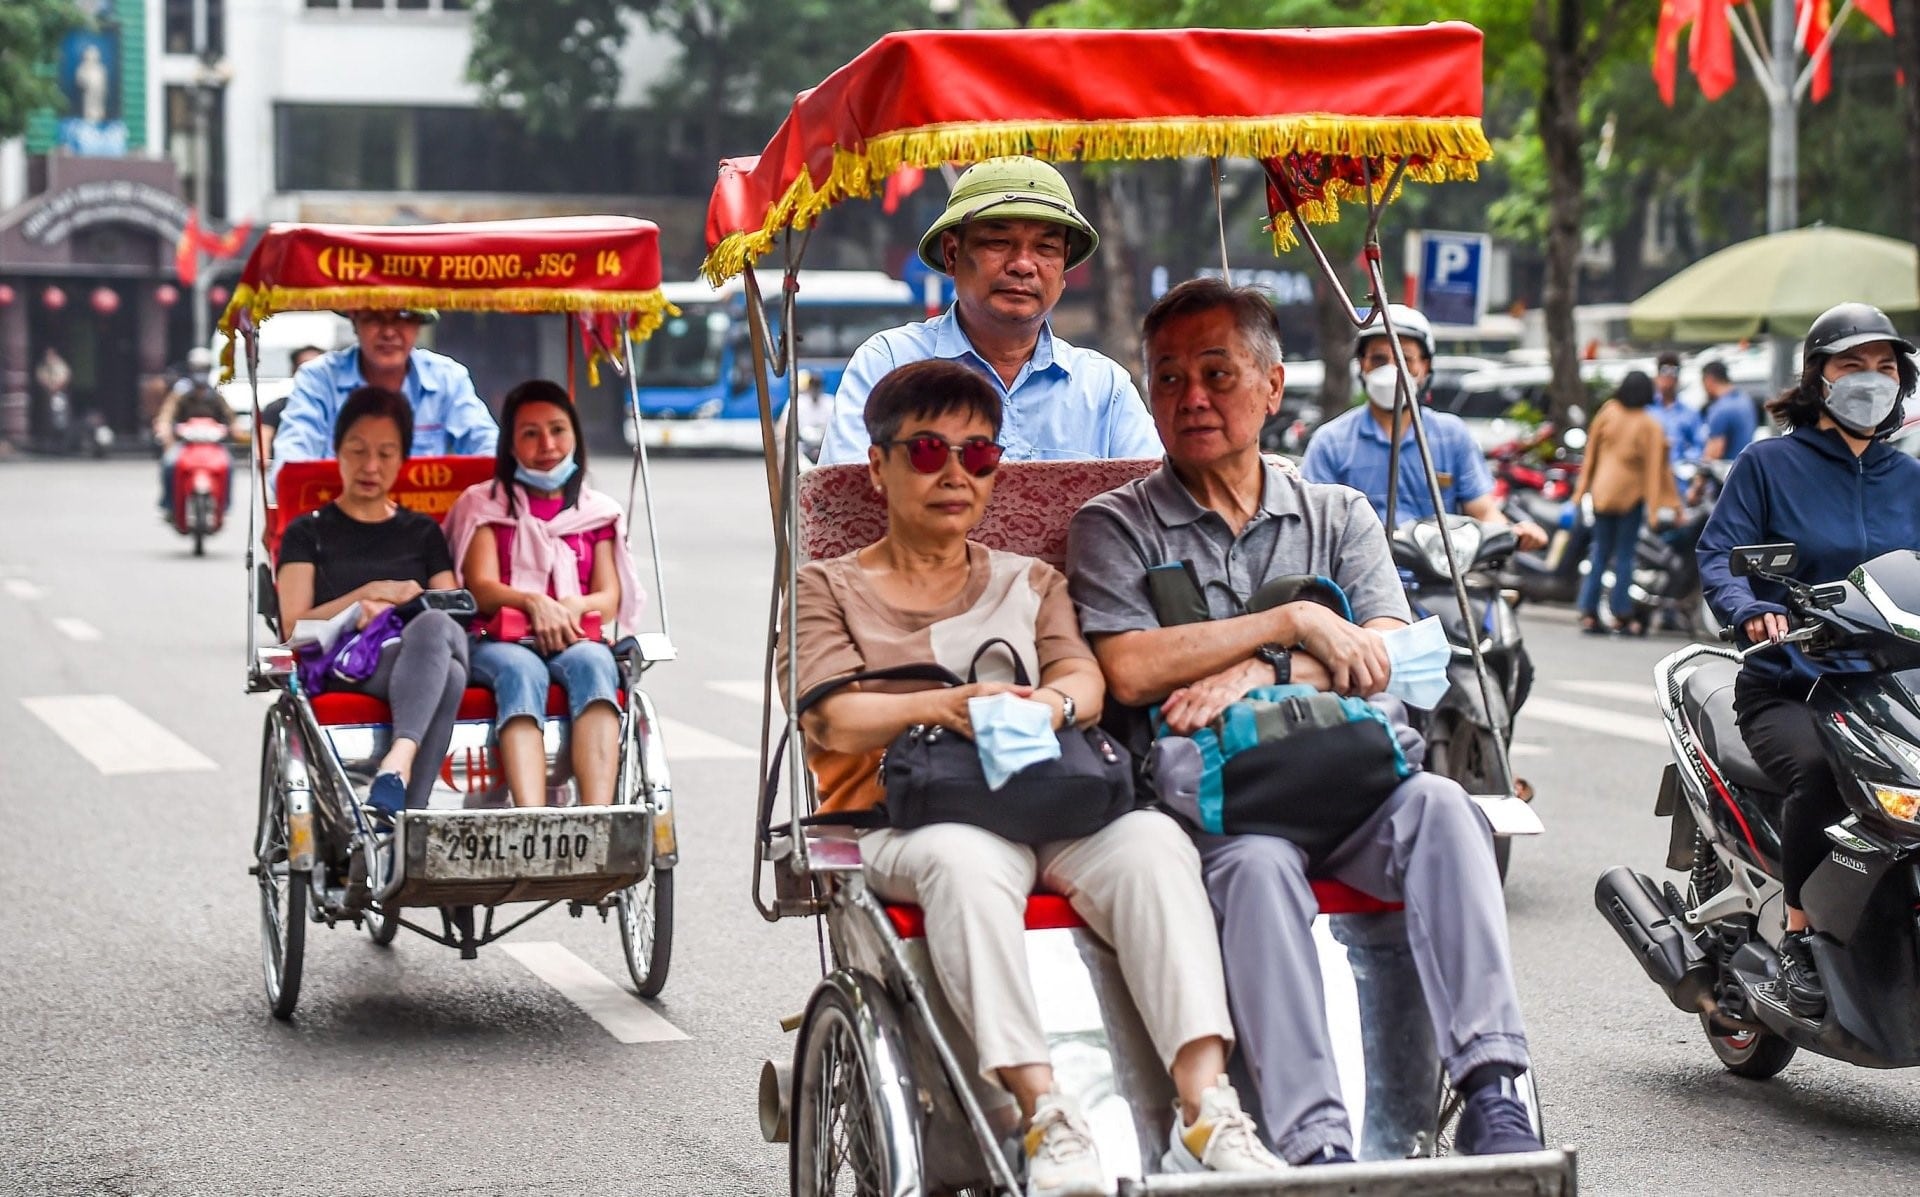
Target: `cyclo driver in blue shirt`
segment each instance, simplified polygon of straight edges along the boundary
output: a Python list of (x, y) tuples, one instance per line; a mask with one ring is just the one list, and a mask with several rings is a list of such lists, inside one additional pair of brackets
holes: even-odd
[[(1391, 349), (1381, 326), (1364, 332), (1355, 349), (1368, 402), (1331, 419), (1312, 436), (1300, 471), (1307, 481), (1348, 485), (1364, 493), (1381, 519), (1385, 521), (1397, 376)], [(1447, 513), (1461, 513), (1491, 525), (1510, 523), (1493, 494), (1493, 483), (1484, 457), (1463, 419), (1450, 413), (1428, 410), (1422, 415)], [(1418, 310), (1397, 303), (1388, 308), (1403, 349), (1415, 402), (1424, 401), (1431, 383), (1434, 340), (1430, 324)], [(1399, 415), (1401, 447), (1395, 517), (1400, 522), (1430, 517), (1434, 512), (1417, 447), (1407, 416)], [(1511, 525), (1520, 547), (1534, 550), (1547, 544), (1546, 532), (1537, 523), (1522, 521)]]
[(923, 236), (918, 255), (929, 268), (954, 277), (954, 306), (933, 319), (878, 332), (855, 351), (836, 390), (820, 464), (865, 463), (870, 442), (862, 420), (868, 395), (876, 383), (899, 365), (935, 358), (959, 361), (987, 377), (1002, 395), (1003, 421), (1000, 437), (1005, 461), (1158, 457), (1162, 451), (1149, 413), (1126, 369), (1102, 354), (1068, 344), (1053, 333), (1048, 317), (1063, 295), (1065, 272), (1090, 257), (1099, 242), (1095, 229), (1078, 210), (1065, 180), (1051, 165), (1029, 157), (1005, 157), (980, 162), (959, 176), (945, 211)]
[(421, 327), (438, 320), (437, 311), (424, 309), (360, 310), (350, 314), (357, 343), (325, 354), (299, 368), (273, 443), (273, 477), (286, 462), (330, 458), (334, 422), (347, 397), (360, 387), (373, 386), (401, 393), (407, 398), (414, 417), (410, 456), (468, 455), (493, 456), (499, 434), (494, 416), (476, 392), (468, 369), (451, 358), (416, 346)]

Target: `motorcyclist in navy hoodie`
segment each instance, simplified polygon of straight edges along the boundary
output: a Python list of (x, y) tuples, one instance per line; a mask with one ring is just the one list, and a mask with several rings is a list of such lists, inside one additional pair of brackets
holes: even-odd
[[(1747, 645), (1778, 642), (1789, 631), (1783, 586), (1730, 573), (1729, 554), (1736, 546), (1788, 542), (1799, 546), (1795, 579), (1816, 584), (1843, 578), (1864, 561), (1890, 551), (1920, 548), (1920, 462), (1889, 446), (1884, 439), (1901, 425), (1902, 403), (1917, 388), (1914, 349), (1879, 309), (1850, 302), (1830, 309), (1814, 322), (1804, 343), (1804, 369), (1798, 384), (1768, 406), (1790, 433), (1754, 443), (1739, 457), (1696, 548), (1705, 592), (1716, 615)], [(1780, 959), (1789, 1008), (1799, 1017), (1823, 1016), (1827, 998), (1807, 941), (1813, 932), (1800, 905), (1801, 887), (1826, 852), (1825, 828), (1845, 817), (1847, 808), (1821, 745), (1807, 697), (1823, 672), (1867, 665), (1831, 659), (1814, 660), (1790, 644), (1746, 658), (1735, 686), (1735, 712), (1740, 732), (1760, 767), (1788, 782), (1782, 821), (1782, 879), (1787, 909)]]

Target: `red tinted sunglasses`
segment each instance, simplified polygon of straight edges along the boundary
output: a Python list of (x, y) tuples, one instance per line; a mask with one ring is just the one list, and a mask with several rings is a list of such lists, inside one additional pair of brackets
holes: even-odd
[(904, 439), (881, 442), (881, 447), (905, 446), (908, 464), (916, 472), (929, 475), (941, 472), (946, 466), (951, 455), (957, 453), (963, 470), (976, 477), (987, 477), (995, 471), (1004, 453), (1004, 446), (984, 437), (970, 438), (956, 445), (940, 435), (928, 433)]

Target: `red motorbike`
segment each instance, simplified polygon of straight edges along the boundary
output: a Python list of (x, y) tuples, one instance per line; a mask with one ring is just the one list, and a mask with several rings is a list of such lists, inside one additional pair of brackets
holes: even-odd
[(195, 417), (174, 427), (180, 450), (174, 464), (171, 509), (173, 527), (181, 534), (192, 536), (194, 556), (204, 556), (206, 538), (222, 528), (233, 468), (227, 448), (228, 428), (213, 418)]
[(1571, 495), (1580, 467), (1578, 451), (1554, 450), (1550, 448), (1555, 436), (1555, 428), (1550, 424), (1544, 424), (1533, 434), (1494, 446), (1487, 455), (1494, 477), (1496, 497), (1504, 502), (1517, 492), (1532, 491), (1553, 502), (1565, 502)]

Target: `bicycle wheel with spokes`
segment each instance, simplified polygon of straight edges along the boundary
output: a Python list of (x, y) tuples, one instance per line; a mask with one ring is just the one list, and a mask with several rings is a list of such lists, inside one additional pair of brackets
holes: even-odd
[(310, 877), (306, 870), (291, 870), (289, 863), (290, 836), (285, 785), (288, 731), (283, 711), (276, 709), (268, 713), (263, 741), (259, 812), (256, 840), (256, 874), (260, 889), (263, 968), (266, 994), (274, 1018), (290, 1019), (298, 999), (302, 976)]
[(642, 881), (618, 893), (616, 901), (625, 962), (638, 993), (643, 998), (657, 997), (664, 987), (671, 958), (673, 927), (673, 870), (654, 867)]
[(884, 1104), (874, 1089), (867, 1045), (859, 1032), (857, 1017), (839, 989), (823, 988), (811, 1011), (793, 1081), (790, 1145), (791, 1190), (795, 1197), (886, 1197), (893, 1193), (896, 1170), (884, 1124)]

